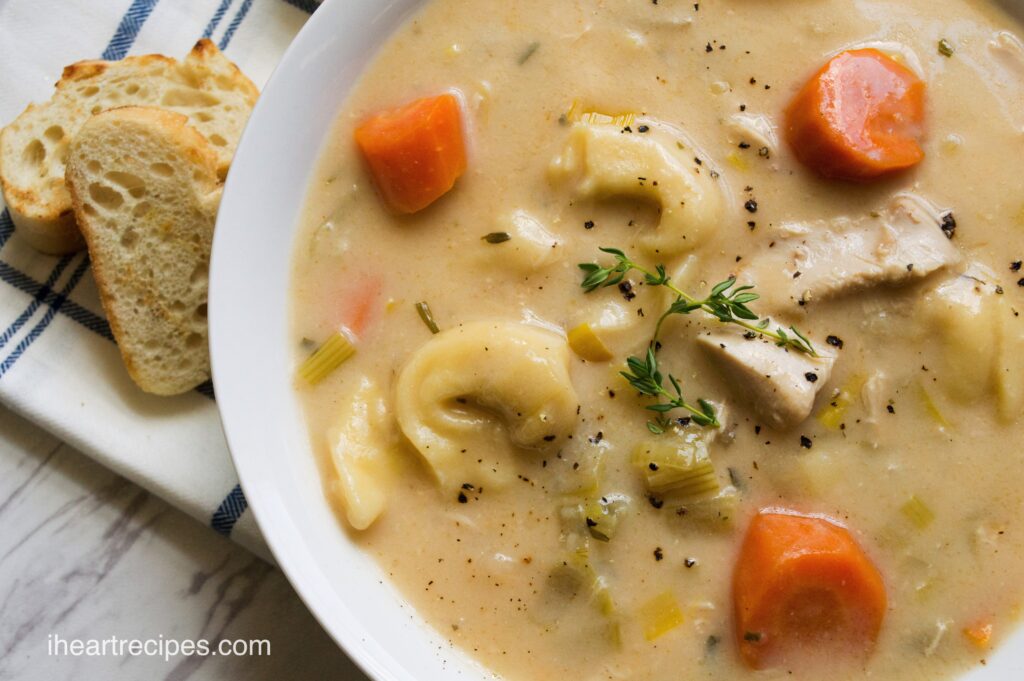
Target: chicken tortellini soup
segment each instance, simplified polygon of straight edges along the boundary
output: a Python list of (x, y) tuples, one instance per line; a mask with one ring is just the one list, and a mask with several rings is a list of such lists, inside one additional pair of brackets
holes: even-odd
[(1021, 26), (982, 0), (432, 0), (384, 44), (341, 112), (310, 191), (295, 254), (293, 332), (297, 378), (326, 494), (343, 524), (436, 630), (504, 679), (550, 679), (938, 679), (981, 664), (1017, 626), (1024, 588), (1024, 455), (1024, 160), (1024, 49)]

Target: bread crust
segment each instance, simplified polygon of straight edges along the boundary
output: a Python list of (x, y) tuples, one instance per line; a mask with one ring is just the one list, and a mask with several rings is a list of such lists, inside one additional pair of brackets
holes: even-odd
[[(260, 94), (253, 82), (208, 39), (200, 39), (182, 62), (157, 54), (129, 57), (119, 61), (83, 60), (66, 66), (50, 101), (42, 105), (31, 104), (10, 124), (0, 130), (0, 188), (20, 238), (24, 239), (35, 249), (48, 254), (60, 255), (82, 250), (85, 242), (75, 222), (71, 199), (64, 184), (63, 170), (41, 180), (18, 181), (16, 169), (29, 151), (24, 142), (16, 138), (25, 134), (21, 127), (40, 127), (49, 108), (53, 109), (53, 117), (47, 130), (60, 129), (64, 135), (58, 140), (45, 140), (42, 145), (46, 163), (55, 163), (52, 158), (65, 152), (74, 135), (93, 112), (78, 94), (95, 82), (97, 88), (102, 87), (104, 77), (114, 69), (135, 74), (140, 78), (180, 78), (186, 87), (196, 88), (201, 92), (225, 88), (251, 108)], [(220, 155), (218, 174), (225, 177), (234, 147), (231, 143)], [(236, 143), (244, 121), (244, 117), (234, 131)], [(146, 105), (150, 103), (128, 101), (128, 105)]]

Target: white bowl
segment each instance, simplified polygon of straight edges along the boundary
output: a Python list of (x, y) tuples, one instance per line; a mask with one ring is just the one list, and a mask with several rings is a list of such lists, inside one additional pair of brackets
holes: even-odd
[[(319, 622), (365, 672), (378, 681), (494, 678), (428, 627), (390, 583), (374, 561), (351, 542), (327, 504), (293, 386), (289, 310), (290, 272), (294, 235), (311, 176), (335, 118), (356, 79), (382, 43), (423, 0), (328, 0), (316, 11), (289, 48), (255, 108), (236, 155), (221, 206), (214, 242), (210, 286), (210, 335), (214, 382), (227, 440), (249, 504), (278, 563)], [(980, 668), (966, 676), (972, 681), (1006, 681), (1024, 678), (1024, 631), (1020, 631)], [(946, 635), (959, 636), (958, 627)]]

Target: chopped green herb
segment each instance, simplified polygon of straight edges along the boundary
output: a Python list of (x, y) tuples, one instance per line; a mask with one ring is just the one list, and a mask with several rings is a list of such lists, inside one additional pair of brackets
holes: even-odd
[(525, 64), (534, 54), (540, 46), (540, 43), (535, 41), (529, 44), (526, 48), (520, 55), (517, 60), (517, 64), (521, 66)]
[(416, 302), (415, 307), (420, 317), (423, 322), (433, 334), (437, 334), (440, 330), (433, 317), (429, 306), (426, 301)]
[(480, 238), (490, 244), (499, 244), (510, 240), (511, 236), (506, 232), (492, 232)]
[(659, 415), (656, 421), (648, 422), (648, 429), (655, 434), (661, 434), (671, 424), (666, 414), (676, 409), (682, 409), (690, 412), (692, 420), (699, 425), (715, 427), (719, 426), (714, 407), (706, 400), (698, 398), (698, 406), (691, 405), (683, 397), (678, 379), (670, 374), (668, 378), (675, 395), (664, 387), (664, 379), (659, 369), (653, 347), (649, 347), (644, 358), (633, 356), (626, 359), (629, 371), (619, 372), (635, 390), (646, 396), (663, 398), (667, 401), (646, 406), (648, 410), (655, 412)]
[(617, 259), (613, 265), (604, 267), (596, 263), (581, 263), (577, 266), (585, 273), (581, 286), (587, 293), (603, 287), (618, 285), (629, 271), (635, 270), (644, 275), (645, 283), (650, 286), (664, 286), (676, 294), (677, 298), (659, 320), (652, 344), (657, 341), (661, 326), (667, 317), (674, 314), (688, 314), (696, 310), (701, 310), (722, 322), (735, 324), (751, 332), (771, 338), (781, 347), (791, 348), (814, 357), (818, 356), (811, 342), (793, 326), (789, 328), (793, 335), (778, 326), (773, 332), (768, 328), (770, 320), (762, 319), (747, 306), (760, 297), (752, 291), (753, 287), (748, 285), (736, 287), (736, 278), (732, 277), (716, 284), (705, 299), (697, 299), (672, 284), (664, 266), (659, 264), (653, 272), (633, 261), (620, 249), (601, 247), (600, 251), (613, 255)]
[(943, 56), (947, 57), (951, 57), (954, 53), (954, 49), (951, 43), (947, 39), (943, 38), (938, 41), (938, 53)]

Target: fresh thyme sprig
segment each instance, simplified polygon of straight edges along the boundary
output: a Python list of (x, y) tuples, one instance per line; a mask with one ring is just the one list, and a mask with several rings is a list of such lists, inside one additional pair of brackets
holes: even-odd
[(675, 409), (681, 409), (689, 411), (691, 420), (701, 426), (720, 427), (713, 404), (703, 399), (698, 399), (698, 406), (691, 405), (683, 398), (680, 382), (669, 373), (668, 378), (675, 395), (664, 386), (664, 379), (659, 369), (653, 347), (649, 347), (644, 358), (632, 356), (626, 359), (629, 371), (619, 372), (633, 388), (647, 396), (662, 398), (668, 401), (649, 405), (645, 408), (658, 414), (656, 419), (648, 422), (647, 427), (653, 434), (662, 434), (671, 423), (666, 414)]
[(635, 270), (643, 275), (646, 284), (652, 286), (664, 286), (676, 294), (677, 298), (658, 320), (652, 344), (656, 342), (665, 319), (674, 314), (688, 314), (696, 310), (701, 310), (713, 316), (723, 323), (735, 324), (752, 333), (773, 339), (778, 346), (790, 348), (814, 357), (818, 356), (809, 339), (792, 325), (788, 330), (778, 327), (774, 330), (769, 329), (770, 319), (761, 319), (747, 305), (759, 298), (750, 285), (736, 286), (736, 277), (731, 277), (716, 284), (705, 299), (697, 299), (672, 284), (663, 264), (656, 265), (653, 272), (633, 261), (620, 249), (601, 247), (601, 251), (615, 256), (615, 263), (607, 268), (595, 263), (581, 263), (577, 266), (585, 273), (580, 286), (588, 293), (600, 288), (619, 284), (631, 270)]

